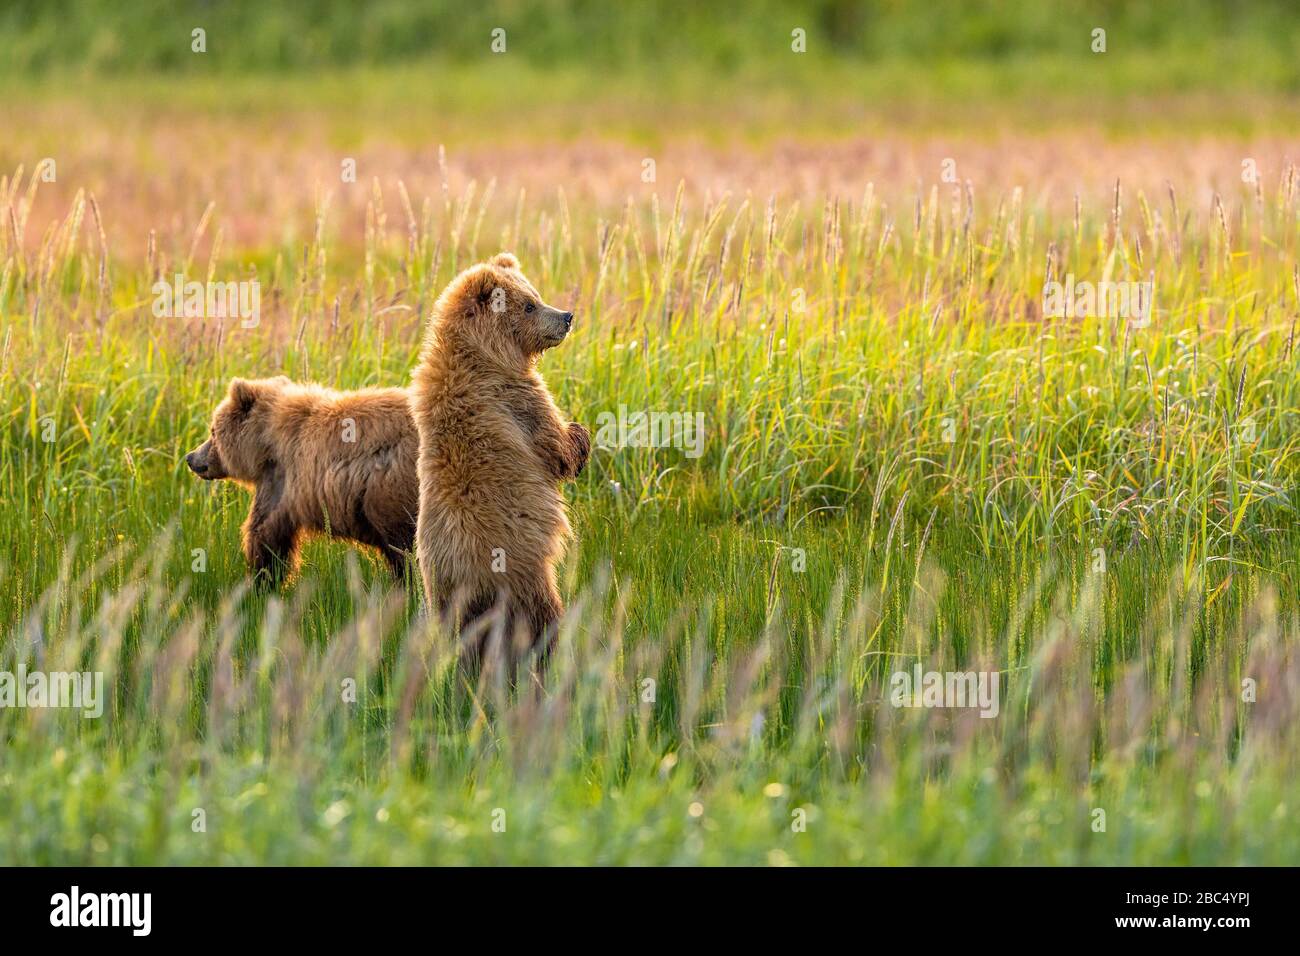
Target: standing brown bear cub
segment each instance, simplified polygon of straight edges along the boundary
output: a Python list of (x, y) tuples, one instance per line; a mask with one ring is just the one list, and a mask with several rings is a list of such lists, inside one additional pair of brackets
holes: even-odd
[[(563, 608), (556, 582), (556, 569), (571, 532), (558, 482), (577, 477), (588, 459), (591, 439), (583, 425), (564, 422), (535, 366), (541, 352), (562, 342), (572, 325), (573, 313), (546, 306), (511, 254), (503, 253), (456, 276), (435, 304), (421, 356), (413, 376), (412, 407), (419, 436), (419, 508), (415, 548), (428, 600), (459, 628), (488, 613), (509, 642), (507, 659), (514, 661), (531, 648), (545, 654), (551, 646)], [(469, 644), (470, 654), (482, 652), (481, 645)]]
[(296, 384), (284, 376), (261, 380), (235, 379), (213, 417), (210, 438), (186, 456), (186, 464), (204, 480), (229, 479), (253, 491), (253, 503), (242, 529), (244, 553), (257, 579), (274, 584), (297, 570), (301, 544), (308, 535), (323, 533), (377, 550), (395, 576), (402, 578), (412, 548), (418, 507), (416, 471), (418, 444), (406, 389), (391, 388), (341, 392), (314, 385)]

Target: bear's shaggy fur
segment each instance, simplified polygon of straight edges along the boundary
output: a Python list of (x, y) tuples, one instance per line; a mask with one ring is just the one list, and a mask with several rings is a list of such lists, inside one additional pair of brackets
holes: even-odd
[[(481, 654), (488, 621), (508, 640), (507, 661), (516, 661), (531, 649), (544, 656), (552, 645), (563, 607), (556, 583), (556, 569), (571, 533), (558, 483), (581, 473), (590, 452), (590, 436), (582, 425), (564, 422), (535, 366), (540, 353), (566, 338), (573, 315), (545, 305), (510, 253), (503, 253), (468, 269), (453, 280), (436, 302), (419, 362), (413, 374), (412, 407), (419, 436), (419, 510), (415, 549), (428, 600), (465, 639), (470, 656)], [(464, 627), (482, 617), (476, 630)]]
[(297, 384), (282, 376), (268, 380), (232, 380), (228, 395), (216, 408), (209, 438), (185, 457), (190, 469), (205, 480), (229, 479), (253, 491), (253, 503), (242, 530), (244, 553), (257, 579), (274, 584), (297, 570), (301, 543), (310, 534), (323, 533), (377, 550), (395, 576), (403, 578), (413, 544), (418, 503), (416, 471), (418, 437), (411, 416), (407, 389), (379, 388), (342, 392), (310, 384)]

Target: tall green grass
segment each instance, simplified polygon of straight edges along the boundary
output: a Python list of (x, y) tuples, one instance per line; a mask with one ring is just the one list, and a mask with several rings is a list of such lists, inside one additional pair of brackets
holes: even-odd
[[(628, 527), (651, 556), (600, 572), (578, 593), (545, 686), (512, 693), (502, 681), (457, 670), (447, 636), (424, 628), (400, 592), (384, 597), (351, 568), (314, 576), (289, 597), (252, 600), (234, 586), (210, 612), (165, 570), (168, 538), (144, 556), (105, 561), (101, 601), (87, 600), (96, 577), (65, 574), (8, 634), (6, 664), (24, 652), (47, 670), (99, 668), (113, 696), (98, 722), (61, 711), (0, 711), (7, 756), (0, 775), (1, 855), (7, 862), (156, 863), (1052, 863), (1288, 863), (1298, 850), (1293, 823), (1297, 682), (1293, 625), (1279, 627), (1272, 583), (1250, 599), (1207, 603), (1199, 583), (1181, 589), (1150, 552), (1104, 575), (1042, 574), (1011, 560), (1002, 569), (972, 568), (966, 556), (936, 554), (889, 586), (874, 578), (764, 572), (765, 551), (737, 532), (719, 531), (700, 549), (689, 528)], [(919, 660), (928, 668), (997, 668), (1004, 679), (999, 716), (985, 721), (971, 711), (898, 711), (888, 704), (889, 673)], [(673, 587), (673, 564), (658, 553), (699, 548), (687, 583)], [(813, 543), (809, 567), (825, 569), (842, 545), (830, 534)], [(1244, 677), (1259, 683), (1255, 702), (1241, 699)], [(755, 581), (776, 581), (770, 606)]]
[[(110, 247), (94, 200), (82, 195), (42, 237), (26, 234), (38, 181), (21, 172), (0, 182), (2, 561), (0, 668), (102, 669), (113, 698), (101, 721), (58, 711), (0, 710), (0, 857), (11, 862), (1171, 862), (1283, 862), (1295, 858), (1296, 561), (1295, 172), (1201, 208), (1182, 196), (1118, 196), (1115, 206), (1061, 217), (1013, 196), (975, 196), (969, 188), (800, 206), (753, 198), (632, 202), (613, 210), (471, 190), (421, 197), (375, 183), (361, 247), (339, 241), (324, 203), (311, 241), (263, 251), (227, 250), (219, 217), (131, 252)], [(248, 594), (236, 541), (248, 498), (234, 488), (198, 484), (181, 466), (230, 376), (284, 373), (344, 387), (405, 381), (431, 300), (457, 269), (503, 247), (515, 250), (539, 290), (579, 313), (574, 335), (542, 363), (562, 408), (588, 425), (619, 408), (703, 413), (707, 436), (699, 459), (674, 448), (601, 449), (569, 493), (579, 542), (563, 570), (569, 614), (554, 668), (522, 689), (454, 667), (448, 638), (419, 618), (413, 592), (386, 592), (381, 572), (327, 542), (311, 546), (303, 579), (286, 594)], [(1142, 279), (1155, 272), (1158, 308), (1148, 329), (1110, 320), (1043, 319), (1039, 301), (1047, 277)], [(153, 318), (151, 283), (174, 274), (262, 282), (261, 325)], [(1003, 680), (1000, 715), (894, 709), (887, 700), (892, 672), (924, 668), (996, 670)]]

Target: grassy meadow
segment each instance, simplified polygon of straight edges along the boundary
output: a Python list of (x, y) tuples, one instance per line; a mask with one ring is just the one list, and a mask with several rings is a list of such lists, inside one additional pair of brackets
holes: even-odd
[[(365, 66), (365, 48), (305, 74), (285, 41), (280, 76), (177, 72), (161, 52), (133, 73), (101, 38), (94, 82), (59, 62), (36, 28), (3, 47), (37, 77), (9, 75), (0, 125), (0, 670), (98, 670), (108, 699), (98, 720), (63, 709), (0, 709), (0, 863), (11, 864), (1292, 864), (1300, 857), (1300, 533), (1296, 519), (1300, 408), (1295, 335), (1300, 306), (1300, 171), (1285, 117), (1295, 104), (1288, 67), (1236, 38), (1257, 72), (1219, 92), (1197, 86), (1194, 69), (1147, 86), (1155, 60), (1127, 54), (1100, 99), (1034, 88), (1030, 59), (981, 60), (954, 38), (942, 71), (904, 58), (867, 73), (849, 57), (751, 92), (743, 77), (763, 68), (742, 57), (714, 91), (735, 109), (707, 107), (687, 68), (653, 92), (634, 74), (618, 75), (587, 104), (592, 73), (514, 62), (493, 78), (482, 64)], [(282, 374), (344, 388), (407, 382), (431, 302), (459, 269), (508, 248), (550, 303), (576, 311), (574, 333), (540, 365), (561, 409), (590, 428), (620, 409), (702, 415), (701, 455), (680, 448), (602, 447), (566, 493), (577, 538), (561, 573), (569, 611), (552, 668), (520, 689), (455, 664), (451, 638), (420, 616), (418, 586), (390, 589), (380, 566), (339, 543), (310, 544), (300, 580), (275, 594), (250, 591), (238, 540), (249, 497), (233, 485), (200, 483), (183, 465), (231, 377)], [(1066, 278), (1155, 282), (1151, 322), (1044, 316), (1043, 283)], [(893, 707), (891, 675), (915, 667), (998, 673), (1000, 712)], [(260, 320), (155, 318), (153, 283), (178, 274), (201, 281), (258, 280)], [(864, 112), (843, 81), (857, 76), (884, 99)], [(909, 20), (888, 20), (904, 53)]]

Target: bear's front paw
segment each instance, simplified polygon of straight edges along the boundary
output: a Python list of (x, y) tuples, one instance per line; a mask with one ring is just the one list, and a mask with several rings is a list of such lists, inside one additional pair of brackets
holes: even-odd
[(576, 422), (571, 422), (568, 426), (569, 435), (573, 450), (574, 458), (574, 466), (573, 473), (575, 477), (580, 475), (590, 456), (591, 444), (590, 434), (584, 426)]

